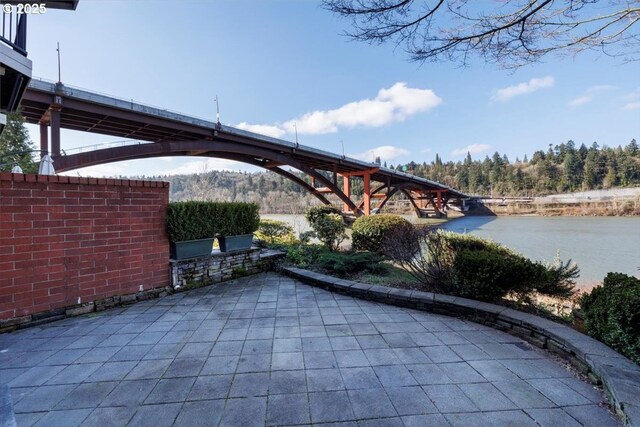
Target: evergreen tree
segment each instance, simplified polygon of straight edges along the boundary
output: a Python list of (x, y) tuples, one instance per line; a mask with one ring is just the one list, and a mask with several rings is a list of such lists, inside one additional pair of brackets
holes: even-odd
[(7, 114), (7, 123), (0, 137), (0, 170), (5, 171), (10, 171), (14, 165), (19, 165), (22, 169), (24, 173), (36, 173), (38, 169), (38, 164), (33, 161), (34, 146), (29, 137), (28, 131), (25, 126), (25, 120), (19, 112), (12, 112)]

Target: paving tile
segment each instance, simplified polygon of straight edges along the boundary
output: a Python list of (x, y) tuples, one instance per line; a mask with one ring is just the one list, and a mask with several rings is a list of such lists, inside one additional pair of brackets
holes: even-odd
[(162, 359), (160, 360), (144, 360), (139, 362), (129, 373), (125, 378), (127, 380), (146, 379), (161, 378), (166, 370), (173, 361), (170, 359)]
[(450, 427), (451, 425), (442, 414), (431, 414), (427, 415), (403, 416), (402, 419), (405, 427), (423, 427), (427, 426), (432, 427)]
[(332, 351), (325, 351), (315, 352), (305, 352), (303, 353), (305, 367), (309, 369), (334, 368), (338, 366), (334, 355)]
[(431, 361), (421, 349), (416, 347), (411, 348), (397, 348), (393, 350), (400, 361), (404, 364), (417, 364), (430, 363)]
[(105, 363), (89, 376), (86, 380), (88, 382), (95, 382), (114, 381), (121, 380), (139, 363), (135, 361), (124, 361), (122, 362), (109, 362)]
[(210, 356), (227, 356), (240, 355), (244, 344), (242, 341), (221, 341), (216, 343), (210, 353)]
[(223, 400), (203, 400), (205, 401), (189, 402), (185, 402), (181, 408), (173, 426), (176, 427), (202, 427), (217, 426), (221, 418), (225, 401)]
[(328, 392), (309, 393), (309, 399), (311, 418), (311, 423), (324, 423), (354, 420), (356, 419), (346, 391), (333, 391)]
[(561, 408), (551, 408), (547, 409), (526, 409), (525, 412), (536, 422), (542, 427), (554, 427), (558, 426), (569, 427), (579, 427), (583, 425), (580, 423)]
[(203, 358), (208, 357), (213, 345), (212, 343), (200, 342), (191, 342), (185, 344), (177, 355), (176, 358)]
[(81, 425), (83, 427), (118, 427), (126, 425), (133, 416), (135, 414), (136, 408), (132, 407), (107, 407), (105, 408), (97, 408), (85, 419)]
[(102, 407), (122, 406), (133, 407), (137, 406), (143, 403), (154, 388), (158, 380), (136, 380), (132, 381), (121, 381), (108, 396), (104, 399), (100, 405)]
[(185, 378), (171, 378), (159, 380), (155, 387), (145, 400), (145, 404), (157, 404), (178, 402), (182, 402), (186, 400), (196, 379), (195, 377), (189, 377)]
[(264, 372), (260, 373), (256, 373), (236, 374), (234, 377), (229, 396), (232, 397), (242, 397), (263, 396), (267, 394), (270, 380), (270, 376), (268, 372)]
[(282, 353), (297, 352), (302, 351), (303, 347), (302, 346), (302, 340), (299, 338), (275, 338), (273, 342), (273, 353)]
[(271, 426), (288, 425), (300, 425), (310, 423), (310, 414), (308, 398), (306, 393), (300, 394), (269, 395), (268, 400), (266, 424)]
[(253, 372), (269, 372), (271, 365), (271, 353), (265, 354), (244, 354), (240, 356), (236, 370), (236, 372), (242, 373)]
[(327, 337), (310, 337), (306, 338), (302, 338), (302, 349), (307, 352), (318, 351), (333, 351), (333, 346), (332, 348), (331, 343)]
[(407, 368), (401, 365), (393, 366), (375, 366), (373, 368), (378, 378), (384, 387), (398, 387), (418, 385), (418, 384)]
[(136, 413), (127, 426), (134, 427), (157, 427), (172, 426), (182, 407), (182, 403), (169, 403), (165, 404), (146, 405), (139, 407)]
[(450, 384), (448, 385), (426, 385), (422, 387), (425, 392), (440, 412), (444, 413), (455, 412), (476, 412), (480, 410), (476, 406), (456, 385)]
[(416, 364), (407, 366), (407, 368), (418, 384), (422, 385), (437, 384), (451, 384), (453, 382), (441, 368), (438, 364)]
[(117, 385), (117, 382), (104, 382), (100, 383), (86, 383), (80, 385), (72, 391), (59, 403), (55, 407), (56, 410), (76, 409), (89, 408), (94, 408), (100, 405), (101, 403)]
[(350, 367), (355, 367), (370, 366), (370, 363), (365, 354), (362, 350), (345, 350), (343, 351), (334, 351), (334, 355), (338, 364), (339, 368)]
[(59, 410), (49, 412), (40, 419), (35, 425), (37, 427), (72, 427), (79, 426), (82, 422), (92, 411), (92, 409), (71, 409), (69, 410)]
[(442, 363), (438, 365), (447, 376), (455, 383), (464, 383), (483, 382), (487, 380), (482, 376), (469, 365), (465, 362), (458, 363)]
[(307, 387), (309, 392), (320, 392), (338, 390), (344, 390), (345, 387), (341, 373), (339, 369), (325, 369), (311, 370), (306, 370)]
[(383, 388), (373, 368), (369, 367), (357, 367), (355, 368), (342, 368), (340, 369), (345, 387), (350, 390), (353, 389), (360, 389)]
[(143, 358), (144, 360), (167, 359), (171, 359), (175, 358), (180, 351), (184, 345), (184, 343), (174, 343), (170, 344), (156, 344)]
[(494, 381), (515, 380), (519, 378), (516, 375), (499, 362), (495, 360), (474, 360), (467, 363), (483, 376), (487, 381)]
[(398, 415), (393, 405), (389, 399), (384, 389), (378, 388), (372, 389), (364, 389), (348, 390), (349, 399), (356, 418), (361, 419), (391, 417), (397, 417)]
[(400, 417), (388, 417), (384, 418), (370, 419), (359, 420), (357, 424), (360, 427), (404, 427), (404, 423)]
[(12, 388), (19, 387), (23, 387), (38, 386), (43, 384), (64, 369), (64, 366), (39, 366), (31, 368), (25, 372), (11, 380), (8, 385)]
[(83, 382), (88, 377), (101, 367), (102, 363), (89, 363), (87, 364), (80, 364), (67, 366), (55, 376), (48, 380), (46, 384), (50, 385), (61, 384), (75, 384)]
[(371, 366), (390, 365), (399, 365), (403, 363), (398, 357), (395, 351), (397, 349), (385, 348), (378, 348), (376, 349), (369, 349), (363, 350), (366, 356), (369, 361)]
[(225, 399), (228, 397), (233, 379), (233, 375), (216, 375), (212, 376), (198, 376), (189, 392), (187, 400), (200, 400)]
[(169, 366), (163, 375), (164, 378), (181, 377), (190, 377), (197, 376), (201, 371), (207, 359), (203, 358), (185, 358), (183, 359), (175, 359)]
[(24, 427), (30, 427), (36, 424), (41, 418), (47, 414), (47, 412), (33, 412), (31, 413), (21, 413), (15, 414), (15, 419), (17, 426)]
[(431, 346), (427, 347), (421, 347), (424, 353), (435, 363), (446, 363), (461, 362), (462, 358), (456, 354), (453, 350), (446, 346)]
[(292, 352), (290, 353), (273, 353), (271, 363), (271, 370), (289, 370), (304, 369), (304, 361), (302, 352)]
[(476, 383), (472, 384), (459, 384), (458, 386), (471, 401), (482, 411), (493, 411), (517, 409), (516, 405), (491, 384), (489, 383)]
[(559, 406), (568, 406), (587, 405), (591, 403), (591, 401), (557, 379), (532, 379), (527, 381), (530, 384), (546, 397)]
[(402, 416), (407, 415), (416, 415), (437, 413), (438, 411), (431, 401), (420, 387), (416, 386), (411, 386), (407, 387), (396, 387), (386, 388), (385, 391), (393, 404), (398, 414)]
[(14, 409), (15, 413), (50, 411), (77, 386), (69, 383), (68, 385), (63, 385), (41, 386), (37, 388), (14, 404)]
[(200, 370), (200, 375), (228, 374), (233, 374), (236, 370), (240, 356), (215, 356), (207, 358), (207, 359), (201, 371)]
[(505, 395), (519, 407), (525, 409), (534, 408), (550, 408), (555, 406), (555, 404), (546, 398), (533, 387), (523, 380), (519, 379), (518, 380), (502, 381), (494, 381), (493, 384)]
[(596, 405), (590, 405), (586, 406), (571, 406), (563, 408), (565, 411), (579, 422), (586, 427), (611, 427), (620, 425), (619, 421), (612, 416), (609, 412)]
[(269, 395), (280, 394), (307, 393), (307, 379), (303, 370), (293, 370), (291, 371), (273, 371), (270, 376), (269, 391)]
[(267, 397), (251, 397), (247, 398), (229, 399), (223, 411), (220, 426), (241, 426), (245, 427), (260, 426), (264, 426), (266, 421)]
[(263, 340), (249, 340), (245, 341), (242, 352), (242, 355), (251, 354), (269, 354), (272, 352), (273, 342), (271, 339), (267, 339)]

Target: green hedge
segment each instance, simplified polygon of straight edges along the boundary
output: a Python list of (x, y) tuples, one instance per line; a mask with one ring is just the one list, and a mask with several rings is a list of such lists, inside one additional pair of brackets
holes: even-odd
[(169, 238), (172, 242), (209, 238), (221, 235), (233, 235), (250, 234), (257, 230), (260, 221), (258, 204), (252, 203), (218, 202), (189, 201), (185, 202), (170, 202), (167, 210), (166, 227)]
[(365, 216), (358, 217), (352, 227), (352, 238), (353, 248), (357, 250), (363, 250), (382, 253), (386, 238), (397, 228), (402, 227), (410, 227), (411, 223), (399, 215), (385, 214)]
[(620, 273), (609, 273), (605, 278), (602, 286), (595, 287), (589, 294), (583, 295), (580, 301), (581, 309), (584, 315), (585, 323), (588, 334), (608, 345), (631, 359), (636, 363), (640, 364), (640, 279)]

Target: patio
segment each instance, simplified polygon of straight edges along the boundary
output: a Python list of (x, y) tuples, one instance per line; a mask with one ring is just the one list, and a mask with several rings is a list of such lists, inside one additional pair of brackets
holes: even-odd
[(331, 423), (347, 426), (464, 426), (511, 425), (616, 426), (620, 423), (601, 404), (605, 396), (546, 354), (513, 336), (467, 321), (337, 295), (273, 273), (266, 273), (120, 308), (69, 319), (0, 336), (0, 384), (9, 384), (17, 426), (69, 426), (80, 425), (183, 426), (320, 425)]

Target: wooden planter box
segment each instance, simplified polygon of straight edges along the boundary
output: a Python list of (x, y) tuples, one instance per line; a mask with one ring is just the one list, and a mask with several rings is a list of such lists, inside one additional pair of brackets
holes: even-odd
[(203, 239), (177, 242), (171, 242), (170, 247), (170, 255), (171, 259), (180, 260), (206, 256), (210, 256), (212, 251), (214, 238)]
[(243, 250), (247, 250), (251, 248), (253, 239), (253, 234), (247, 234), (243, 235), (227, 236), (222, 236), (218, 238), (221, 253), (222, 252), (229, 252)]

